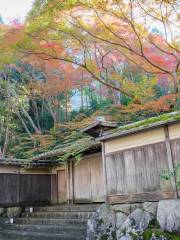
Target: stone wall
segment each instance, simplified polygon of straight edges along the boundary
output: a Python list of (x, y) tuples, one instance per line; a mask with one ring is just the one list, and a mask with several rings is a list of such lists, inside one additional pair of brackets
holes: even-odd
[[(88, 222), (87, 236), (87, 240), (135, 240), (133, 239), (139, 240), (144, 239), (143, 236), (144, 231), (149, 227), (154, 224), (158, 225), (162, 229), (170, 232), (174, 232), (180, 235), (180, 200), (176, 199), (177, 200), (164, 200), (157, 202), (148, 202), (133, 204), (124, 204), (112, 205), (104, 204), (96, 211)], [(154, 236), (152, 236), (151, 240), (162, 239), (168, 239), (166, 238), (157, 238)]]

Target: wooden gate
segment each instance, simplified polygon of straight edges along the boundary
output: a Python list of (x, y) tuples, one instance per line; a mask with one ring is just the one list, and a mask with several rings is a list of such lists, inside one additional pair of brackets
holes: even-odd
[(74, 169), (74, 199), (76, 203), (95, 202), (103, 202), (105, 201), (104, 196), (104, 183), (103, 176), (102, 159), (101, 154), (95, 155), (87, 156), (77, 164), (75, 164)]
[(67, 200), (67, 182), (66, 171), (65, 169), (63, 170), (58, 170), (58, 176), (57, 174), (58, 180), (58, 202), (61, 203), (66, 202)]

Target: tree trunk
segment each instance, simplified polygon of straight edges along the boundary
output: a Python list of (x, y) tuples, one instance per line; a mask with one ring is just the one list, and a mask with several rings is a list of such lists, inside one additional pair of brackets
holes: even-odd
[(26, 132), (32, 140), (34, 139), (26, 124), (24, 120), (18, 111), (17, 113), (16, 111), (16, 114), (20, 121), (21, 121), (24, 128)]
[(36, 126), (31, 117), (28, 113), (24, 108), (25, 107), (21, 106), (21, 110), (27, 118), (29, 121), (31, 125), (35, 131), (36, 134), (42, 134), (42, 133)]
[(9, 125), (10, 121), (9, 120), (9, 116), (8, 118), (6, 130), (5, 139), (3, 148), (2, 157), (3, 158), (4, 158), (7, 152), (8, 145), (9, 141)]

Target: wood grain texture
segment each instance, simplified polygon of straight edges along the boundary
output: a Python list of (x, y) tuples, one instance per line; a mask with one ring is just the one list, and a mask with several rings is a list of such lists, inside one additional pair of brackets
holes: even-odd
[(91, 177), (90, 164), (89, 160), (85, 161), (86, 160), (81, 160), (78, 164), (76, 163), (74, 167), (74, 193), (75, 201), (78, 202), (86, 202), (91, 201)]
[(107, 187), (108, 195), (115, 194), (117, 194), (117, 177), (116, 160), (114, 159), (114, 155), (106, 157), (106, 161), (107, 177)]
[(91, 192), (92, 202), (103, 202), (105, 200), (104, 197), (105, 193), (104, 186), (103, 172), (102, 165), (102, 159), (100, 158), (92, 158), (88, 161), (90, 161), (91, 177)]
[[(165, 126), (164, 128), (165, 136), (165, 140), (167, 153), (168, 167), (169, 171), (172, 172), (174, 171), (174, 165), (172, 152), (170, 139), (169, 136), (169, 130), (168, 126)], [(172, 183), (172, 188), (176, 191), (177, 191), (176, 180), (176, 176), (173, 175), (170, 179), (171, 185)]]
[[(177, 140), (172, 140), (171, 143), (172, 154), (174, 165), (175, 167), (180, 164), (180, 139), (175, 139)], [(179, 181), (180, 183), (180, 177), (179, 173), (176, 177), (177, 184)], [(178, 184), (177, 188), (180, 192), (180, 187)], [(179, 196), (180, 198), (180, 193)]]
[(120, 203), (118, 204), (125, 203), (129, 203), (142, 202), (153, 201), (157, 201), (165, 199), (169, 199), (176, 198), (176, 192), (172, 191), (165, 191), (163, 192), (152, 192), (140, 193), (136, 194), (114, 195), (108, 196), (108, 203), (113, 204), (115, 204)]
[(67, 202), (67, 197), (68, 199), (67, 192), (67, 175), (66, 170), (58, 170), (57, 174), (58, 180), (58, 202), (60, 203)]
[(6, 174), (0, 174), (0, 206), (6, 206), (31, 205), (46, 204), (50, 202), (51, 200), (51, 175), (49, 174), (10, 174), (4, 173)]
[(76, 203), (95, 202), (104, 202), (105, 200), (105, 188), (103, 172), (102, 159), (101, 154), (97, 154), (99, 155), (93, 155), (81, 160), (79, 163), (74, 166), (74, 199)]
[(104, 189), (104, 195), (105, 193), (104, 199), (106, 203), (107, 201), (108, 192), (107, 181), (107, 172), (106, 168), (107, 168), (106, 164), (105, 151), (105, 145), (103, 141), (102, 143), (102, 161), (103, 175)]
[(51, 177), (51, 202), (53, 203), (57, 203), (58, 202), (57, 187), (57, 178), (56, 174), (52, 174)]
[[(172, 185), (170, 181), (161, 180), (160, 175), (163, 170), (167, 170), (169, 166), (167, 157), (166, 142), (159, 143), (150, 145), (131, 149), (112, 154), (105, 157), (106, 163), (107, 180), (108, 196), (117, 195), (125, 195), (126, 199), (126, 195), (139, 194), (146, 192), (173, 191)], [(133, 200), (136, 201), (136, 199)]]
[(125, 162), (124, 155), (122, 153), (118, 153), (120, 154), (114, 155), (114, 157), (116, 164), (116, 169), (117, 173), (116, 171), (117, 181), (117, 188), (116, 186), (117, 193), (121, 194), (126, 193), (125, 176)]

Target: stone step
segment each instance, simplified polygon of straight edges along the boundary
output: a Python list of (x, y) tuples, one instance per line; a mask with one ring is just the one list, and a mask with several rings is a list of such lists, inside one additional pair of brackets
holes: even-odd
[(8, 221), (8, 218), (2, 217), (0, 217), (0, 224), (2, 224)]
[(40, 212), (42, 211), (38, 212), (37, 211), (32, 213), (28, 213), (24, 212), (22, 216), (24, 217), (41, 218), (51, 218), (68, 219), (89, 219), (91, 217), (92, 213), (92, 212), (64, 212), (66, 211), (62, 212), (54, 212), (56, 211), (49, 212), (51, 211), (47, 212)]
[(71, 234), (79, 236), (85, 236), (86, 234), (86, 226), (82, 225), (84, 226), (64, 226), (58, 225), (60, 226), (52, 225), (33, 225), (21, 224), (23, 225), (15, 224), (4, 224), (3, 227), (3, 229), (10, 230), (22, 231), (35, 232), (44, 233), (48, 233), (53, 234), (51, 233), (60, 234)]
[(32, 224), (32, 225), (36, 224), (41, 225), (39, 224), (48, 225), (62, 225), (62, 226), (66, 225), (70, 225), (75, 226), (73, 225), (80, 226), (85, 226), (87, 224), (87, 220), (83, 219), (61, 219), (51, 218), (53, 219), (49, 218), (47, 219), (45, 218), (19, 218), (15, 220), (15, 223), (18, 224)]
[(29, 212), (29, 208), (27, 208), (20, 218), (15, 219), (15, 223), (11, 224), (7, 223), (7, 219), (0, 222), (0, 240), (6, 240), (10, 239), (21, 240), (78, 240), (86, 240), (86, 235), (87, 221), (96, 210), (99, 206), (99, 204), (87, 205), (88, 204), (74, 205), (61, 205), (63, 204), (44, 207), (34, 207), (34, 211), (31, 213)]
[[(97, 204), (81, 204), (79, 205), (57, 205), (51, 206), (35, 207), (34, 210), (36, 211), (40, 211), (44, 212), (44, 211), (46, 212), (51, 211), (49, 212), (55, 211), (55, 212), (59, 211), (64, 212), (62, 211), (68, 212), (66, 211), (71, 212), (82, 211), (87, 212), (85, 211), (89, 212), (93, 212), (97, 210), (96, 209), (101, 205)], [(27, 209), (28, 211), (28, 208)]]
[(81, 236), (77, 236), (73, 234), (74, 235), (66, 234), (56, 234), (32, 232), (27, 231), (23, 231), (7, 230), (1, 230), (0, 233), (0, 240), (12, 239), (17, 240), (84, 240), (85, 238)]

